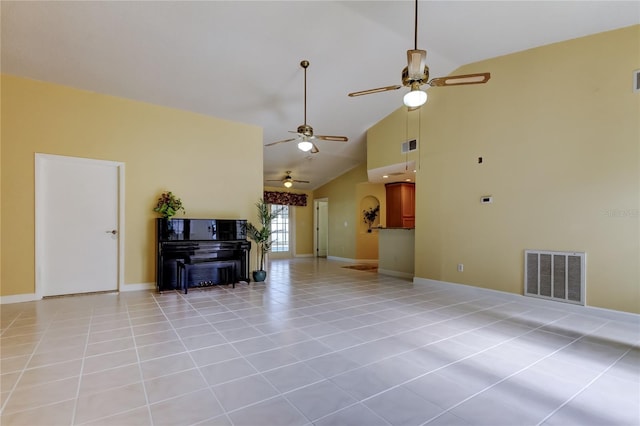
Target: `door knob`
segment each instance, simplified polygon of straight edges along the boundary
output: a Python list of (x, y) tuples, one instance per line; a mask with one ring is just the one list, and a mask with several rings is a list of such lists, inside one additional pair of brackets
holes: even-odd
[(108, 231), (104, 231), (109, 234), (115, 235), (117, 234), (117, 230), (113, 229), (115, 230)]

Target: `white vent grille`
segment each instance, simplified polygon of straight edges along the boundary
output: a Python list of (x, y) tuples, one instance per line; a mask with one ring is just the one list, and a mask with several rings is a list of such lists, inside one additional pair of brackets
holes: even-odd
[(585, 305), (585, 292), (586, 252), (566, 252), (535, 250), (525, 250), (525, 268), (524, 291), (525, 295), (576, 304)]
[(417, 150), (417, 141), (416, 139), (412, 139), (402, 143), (401, 152), (401, 153), (405, 153), (412, 152)]

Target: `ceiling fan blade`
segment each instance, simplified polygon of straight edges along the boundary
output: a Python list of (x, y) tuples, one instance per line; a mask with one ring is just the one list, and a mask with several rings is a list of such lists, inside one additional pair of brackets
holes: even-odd
[(298, 183), (310, 183), (309, 181), (299, 180), (295, 180), (294, 178), (293, 182)]
[(403, 86), (399, 85), (392, 85), (394, 86), (389, 86), (372, 89), (370, 89), (362, 91), (349, 93), (348, 96), (353, 97), (376, 93), (388, 91), (400, 89)]
[(293, 141), (297, 139), (298, 138), (291, 138), (287, 139), (274, 142), (264, 145), (266, 147), (271, 146), (282, 143)]
[(312, 143), (313, 146), (310, 152), (313, 154), (319, 153), (319, 151), (318, 147), (314, 144)]
[(459, 75), (445, 77), (435, 78), (427, 83), (431, 86), (451, 86), (458, 85), (475, 84), (479, 84), (486, 83), (490, 78), (490, 73), (477, 73), (473, 74)]
[(335, 136), (321, 135), (317, 135), (314, 137), (321, 140), (334, 141), (343, 142), (347, 142), (348, 140), (348, 138), (344, 136)]
[(424, 50), (413, 49), (415, 50), (407, 50), (408, 69), (408, 73), (409, 79), (414, 80), (421, 80), (424, 75), (424, 71), (426, 64), (426, 56), (427, 52)]

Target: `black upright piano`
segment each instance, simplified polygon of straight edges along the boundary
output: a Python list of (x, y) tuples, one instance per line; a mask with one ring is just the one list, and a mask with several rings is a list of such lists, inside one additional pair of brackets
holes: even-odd
[[(177, 266), (179, 262), (188, 263), (213, 261), (220, 260), (233, 261), (235, 265), (234, 271), (236, 276), (233, 282), (244, 281), (249, 282), (249, 255), (251, 244), (246, 238), (246, 220), (212, 219), (173, 219), (157, 218), (156, 227), (157, 253), (157, 287), (158, 291), (170, 290), (178, 288)], [(221, 282), (221, 278), (215, 275), (215, 271), (208, 271), (209, 276), (190, 275), (186, 287), (199, 286), (203, 283), (212, 284), (217, 284)]]

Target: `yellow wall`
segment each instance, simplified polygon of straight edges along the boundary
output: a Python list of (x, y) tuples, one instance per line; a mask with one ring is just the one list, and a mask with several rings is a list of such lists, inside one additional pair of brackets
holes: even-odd
[(293, 191), (299, 193), (303, 193), (307, 195), (307, 206), (303, 207), (295, 207), (296, 229), (296, 247), (295, 256), (312, 256), (315, 254), (314, 245), (314, 200), (312, 191)]
[(358, 197), (357, 185), (368, 181), (366, 164), (364, 163), (315, 190), (313, 194), (315, 199), (328, 198), (328, 216), (329, 220), (328, 245), (328, 256), (346, 259), (358, 259), (357, 246), (360, 221), (363, 220)]
[(364, 221), (364, 210), (375, 206), (373, 202), (374, 198), (380, 206), (380, 211), (378, 215), (378, 222), (374, 226), (384, 224), (386, 220), (386, 193), (384, 184), (364, 183), (356, 184), (356, 189), (357, 211), (359, 216), (356, 237), (356, 259), (365, 260), (377, 260), (379, 255), (379, 246), (378, 242), (379, 234), (377, 229), (373, 229), (371, 233), (367, 232), (368, 226)]
[[(156, 214), (152, 210), (160, 193), (169, 189), (182, 199), (188, 217), (248, 218), (254, 215), (254, 203), (262, 196), (262, 131), (259, 127), (226, 121), (206, 116), (6, 75), (2, 75), (1, 188), (2, 281), (0, 294), (4, 296), (34, 293), (34, 152), (125, 162), (125, 284), (155, 283), (154, 225)], [(233, 185), (229, 187), (229, 176), (233, 176)], [(228, 196), (231, 188), (234, 197)]]
[[(489, 71), (493, 78), (485, 85), (429, 89), (429, 102), (421, 110), (420, 164), (416, 187), (416, 277), (453, 282), (523, 294), (523, 250), (531, 249), (587, 252), (587, 305), (640, 314), (640, 94), (632, 92), (632, 71), (640, 68), (640, 25), (631, 27), (546, 46), (468, 65), (453, 74)], [(406, 114), (401, 108), (376, 126), (398, 128), (398, 115)], [(483, 205), (478, 201), (482, 195), (493, 195), (493, 204)], [(367, 143), (373, 146), (384, 142), (370, 136)], [(464, 272), (456, 272), (457, 263), (464, 263)], [(483, 157), (483, 164), (478, 164), (477, 157)]]
[[(416, 168), (419, 168), (419, 159), (418, 154), (420, 151), (422, 141), (419, 137), (422, 123), (419, 118), (420, 110), (415, 110), (408, 113), (406, 108), (400, 108), (392, 113), (383, 120), (370, 128), (367, 132), (367, 168), (370, 170), (392, 165), (397, 164), (404, 164), (409, 161), (416, 161)], [(401, 151), (401, 144), (414, 138), (418, 138), (418, 151), (404, 154)], [(401, 95), (398, 100), (401, 102)]]

